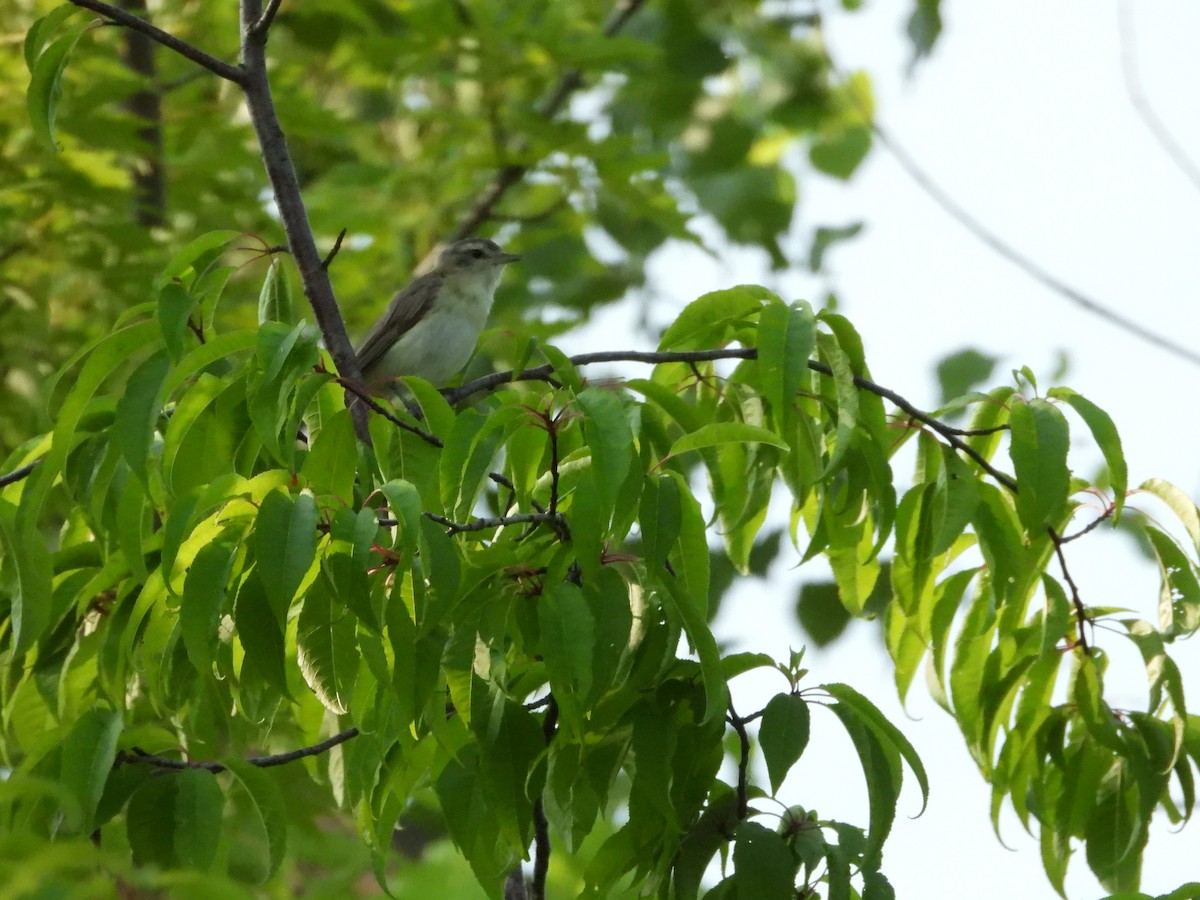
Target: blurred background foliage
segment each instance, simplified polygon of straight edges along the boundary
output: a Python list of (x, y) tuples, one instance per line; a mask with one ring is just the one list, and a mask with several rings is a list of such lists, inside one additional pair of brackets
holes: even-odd
[[(818, 228), (812, 246), (796, 246), (787, 237), (801, 203), (796, 148), (805, 150), (816, 172), (847, 179), (870, 149), (871, 83), (862, 72), (839, 77), (828, 66), (815, 4), (745, 0), (658, 0), (626, 7), (602, 0), (512, 0), (503, 4), (465, 0), (307, 0), (283, 5), (269, 43), (273, 88), (320, 246), (329, 247), (343, 227), (350, 235), (333, 268), (334, 284), (352, 335), (359, 335), (437, 243), (455, 234), (497, 177), (511, 185), (475, 229), (526, 255), (521, 277), (502, 287), (487, 349), (501, 366), (524, 347), (508, 347), (506, 325), (545, 337), (585, 322), (593, 310), (646, 286), (646, 259), (670, 240), (701, 242), (692, 223), (705, 216), (726, 241), (763, 248), (776, 266), (819, 264), (828, 243), (854, 234)], [(153, 298), (150, 283), (174, 249), (210, 229), (246, 231), (223, 314), (253, 322), (255, 296), (266, 268), (263, 250), (284, 240), (272, 213), (256, 142), (236, 88), (123, 28), (95, 24), (83, 34), (66, 69), (56, 125), (57, 152), (46, 146), (29, 124), (25, 95), (29, 77), (20, 50), (28, 26), (57, 5), (49, 0), (5, 0), (0, 108), (0, 441), (4, 454), (49, 425), (42, 386), (72, 352), (108, 329), (130, 306)], [(237, 45), (236, 5), (176, 0), (125, 0), (124, 6), (219, 58), (233, 61)], [(936, 3), (915, 2), (909, 27), (914, 61), (929, 50), (940, 28)], [(564, 104), (555, 97), (578, 83)]]

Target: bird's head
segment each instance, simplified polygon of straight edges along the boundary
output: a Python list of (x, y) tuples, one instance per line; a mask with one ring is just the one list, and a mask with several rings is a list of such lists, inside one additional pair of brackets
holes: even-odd
[(470, 272), (482, 272), (494, 269), (498, 269), (506, 264), (520, 260), (520, 255), (503, 252), (495, 242), (482, 238), (468, 238), (452, 243), (442, 251), (436, 268), (437, 272), (446, 275)]

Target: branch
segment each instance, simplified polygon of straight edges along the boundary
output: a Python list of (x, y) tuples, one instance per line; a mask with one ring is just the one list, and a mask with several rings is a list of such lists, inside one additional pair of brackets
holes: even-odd
[[(533, 869), (530, 890), (532, 900), (546, 900), (546, 881), (551, 851), (548, 820), (545, 813), (543, 797), (539, 795), (535, 801), (533, 811), (535, 832)], [(552, 694), (543, 722), (543, 737), (548, 748), (556, 734), (559, 709)]]
[[(519, 182), (529, 170), (531, 166), (520, 164), (506, 164), (499, 170), (491, 183), (450, 237), (451, 242), (474, 234), (480, 225), (490, 217), (492, 210), (509, 189)], [(536, 110), (543, 120), (549, 120), (558, 114), (572, 94), (582, 86), (583, 80), (581, 72), (577, 68), (564, 72), (548, 99)], [(603, 36), (610, 37), (615, 36), (644, 4), (645, 0), (621, 0), (603, 30)]]
[(270, 0), (266, 9), (258, 19), (252, 26), (252, 32), (256, 37), (260, 36), (265, 40), (266, 35), (282, 3), (282, 0)]
[(1126, 88), (1131, 104), (1154, 138), (1194, 187), (1200, 188), (1200, 167), (1189, 156), (1187, 152), (1151, 107), (1143, 91), (1136, 58), (1137, 53), (1132, 10), (1128, 0), (1121, 0), (1118, 11), (1119, 23), (1118, 33), (1121, 45), (1122, 70)]
[[(999, 483), (1012, 492), (1018, 492), (1015, 480), (995, 468), (983, 456), (960, 437), (961, 430), (945, 424), (931, 415), (920, 410), (898, 393), (860, 376), (854, 376), (854, 384), (891, 402), (913, 419), (922, 422), (941, 436), (951, 447), (967, 456)], [(607, 362), (639, 362), (653, 364), (672, 362), (690, 363), (726, 359), (757, 360), (757, 349), (752, 347), (691, 351), (609, 351), (581, 354), (568, 358), (576, 366)], [(553, 365), (547, 364), (518, 372), (504, 371), (481, 377), (456, 388), (443, 391), (445, 397), (452, 406), (475, 393), (516, 381), (535, 380), (549, 380), (554, 370)], [(832, 376), (832, 369), (817, 360), (808, 360), (808, 368), (827, 376)]]
[[(256, 29), (264, 17), (261, 0), (241, 0), (242, 41), (241, 56), (242, 86), (250, 115), (287, 238), (289, 250), (297, 265), (304, 289), (328, 349), (341, 376), (357, 383), (363, 381), (356, 356), (338, 307), (327, 271), (318, 252), (289, 150), (275, 110), (267, 72), (265, 52), (267, 33)], [(366, 407), (347, 400), (347, 406), (351, 408), (357, 435), (365, 444), (370, 442)]]
[[(561, 514), (555, 512), (523, 513), (493, 517), (479, 517), (465, 523), (457, 523), (444, 516), (431, 512), (425, 511), (421, 514), (428, 519), (449, 529), (451, 535), (467, 532), (474, 532), (503, 527), (508, 525), (525, 524), (532, 525), (549, 524), (556, 532), (566, 524)], [(381, 524), (394, 524), (387, 520), (381, 520)]]
[[(401, 419), (379, 404), (362, 385), (348, 378), (338, 377), (338, 382), (348, 394), (352, 394), (368, 407), (396, 426), (413, 434), (435, 447), (441, 449), (445, 443), (435, 435)], [(361, 408), (361, 404), (351, 400), (350, 409)]]
[(39, 457), (31, 462), (8, 473), (0, 476), (0, 488), (2, 488), (22, 480), (30, 475), (38, 464), (42, 461), (43, 457)]
[(739, 821), (746, 819), (748, 812), (748, 770), (750, 750), (750, 743), (746, 728), (746, 720), (738, 716), (731, 700), (727, 720), (734, 729), (739, 738), (740, 748), (738, 767), (737, 796), (737, 817)]
[[(359, 728), (353, 727), (316, 744), (280, 754), (250, 758), (246, 760), (249, 764), (263, 768), (283, 765), (305, 757), (319, 755), (342, 743), (359, 735)], [(118, 762), (138, 763), (171, 770), (202, 769), (215, 774), (227, 770), (226, 765), (213, 761), (196, 761), (180, 760), (149, 754), (134, 747), (130, 753), (122, 752), (118, 757)]]
[(1064, 540), (1053, 527), (1047, 526), (1046, 530), (1052, 541), (1064, 579), (1070, 588), (1078, 632), (1078, 646), (1082, 648), (1085, 656), (1090, 655), (1090, 651), (1085, 632), (1085, 628), (1089, 621), (1085, 607), (1081, 599), (1078, 588), (1069, 572), (1062, 547)]
[(153, 25), (149, 22), (111, 4), (97, 0), (70, 0), (74, 5), (94, 12), (104, 17), (109, 21), (135, 30), (217, 75), (236, 84), (242, 85), (245, 74), (242, 67), (224, 62), (208, 54), (196, 47)]

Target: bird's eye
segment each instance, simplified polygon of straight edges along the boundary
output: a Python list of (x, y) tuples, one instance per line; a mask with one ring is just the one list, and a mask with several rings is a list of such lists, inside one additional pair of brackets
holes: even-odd
[(470, 251), (470, 256), (476, 260), (484, 258), (484, 250), (476, 248)]

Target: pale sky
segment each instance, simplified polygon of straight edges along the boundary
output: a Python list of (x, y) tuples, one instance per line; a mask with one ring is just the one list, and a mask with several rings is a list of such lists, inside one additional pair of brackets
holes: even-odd
[[(912, 0), (875, 0), (853, 15), (827, 3), (827, 40), (842, 69), (867, 68), (876, 84), (878, 120), (962, 206), (1057, 277), (1180, 343), (1200, 346), (1196, 261), (1200, 192), (1169, 159), (1134, 112), (1122, 78), (1117, 2), (945, 1), (946, 29), (931, 58), (906, 77), (908, 46), (901, 30)], [(1195, 497), (1200, 484), (1200, 418), (1194, 413), (1200, 368), (1138, 341), (1044, 288), (987, 249), (939, 209), (881, 147), (847, 186), (806, 175), (792, 249), (806, 248), (813, 227), (865, 221), (864, 235), (833, 250), (827, 260), (844, 311), (862, 333), (873, 377), (924, 408), (937, 406), (934, 364), (946, 354), (970, 346), (1002, 358), (993, 383), (1003, 383), (1012, 368), (1029, 365), (1047, 388), (1061, 350), (1071, 365), (1063, 381), (1111, 413), (1122, 435), (1133, 485), (1151, 477), (1165, 477)], [(810, 684), (844, 680), (872, 698), (913, 741), (931, 777), (930, 809), (918, 819), (919, 793), (908, 775), (897, 820), (885, 850), (884, 869), (902, 899), (1054, 897), (1042, 870), (1038, 844), (1007, 810), (1001, 822), (1008, 850), (994, 837), (988, 817), (990, 790), (979, 775), (952, 720), (931, 701), (919, 675), (910, 693), (907, 719), (897, 703), (891, 668), (874, 625), (858, 624), (827, 652), (809, 651)], [(1200, 4), (1186, 0), (1131, 1), (1143, 90), (1178, 142), (1199, 160)], [(718, 636), (734, 649), (762, 650), (782, 659), (805, 641), (792, 615), (797, 583), (826, 577), (813, 563), (798, 571), (785, 550), (767, 582), (750, 580), (728, 598), (718, 621)], [(866, 796), (856, 756), (831, 715), (815, 710), (813, 740), (780, 796), (831, 817), (866, 824)], [(1158, 592), (1157, 566), (1136, 554), (1128, 540), (1099, 531), (1069, 546), (1068, 560), (1087, 604), (1133, 608), (1152, 620)], [(771, 274), (759, 252), (731, 251), (716, 262), (689, 248), (672, 248), (653, 259), (652, 271), (660, 288), (680, 304), (710, 290), (747, 282), (765, 283), (792, 298), (819, 299), (825, 286), (802, 273)], [(1161, 816), (1152, 825), (1141, 890), (1161, 894), (1200, 877), (1196, 823), (1175, 835)], [(1100, 633), (1098, 643), (1116, 656), (1108, 680), (1109, 702), (1134, 708), (1145, 701), (1145, 672), (1120, 637)], [(562, 341), (571, 352), (628, 342), (628, 308), (602, 315), (582, 343)], [(750, 674), (734, 681), (734, 698), (742, 713), (760, 708), (784, 681)], [(1070, 866), (1066, 887), (1072, 900), (1105, 897), (1079, 850)], [(1170, 649), (1183, 670), (1188, 697), (1200, 697), (1200, 645), (1186, 641)], [(1080, 434), (1071, 461), (1090, 474), (1099, 459), (1091, 440)], [(663, 302), (654, 317), (668, 322), (673, 311)]]

